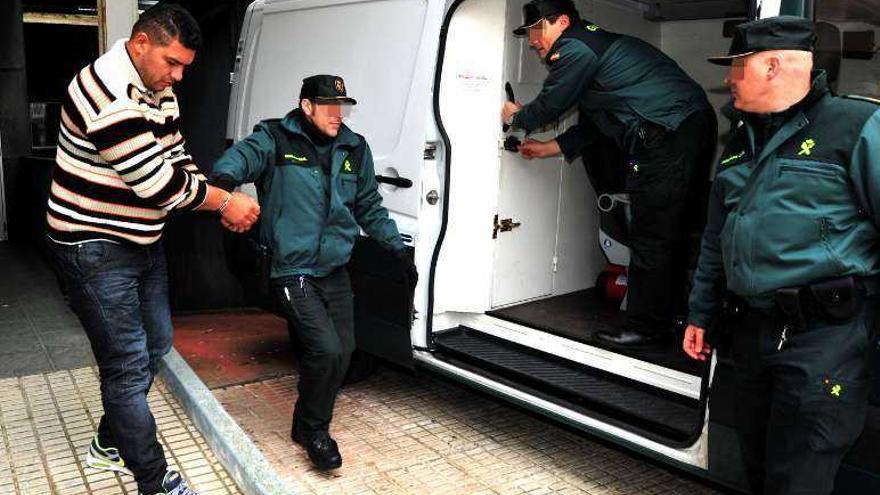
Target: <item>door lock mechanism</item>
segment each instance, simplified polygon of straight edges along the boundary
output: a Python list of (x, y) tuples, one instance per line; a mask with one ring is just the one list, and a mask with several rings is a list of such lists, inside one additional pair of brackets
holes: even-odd
[(438, 203), (439, 199), (439, 195), (437, 191), (436, 190), (432, 190), (427, 193), (426, 197), (426, 201), (431, 205), (435, 205)]
[(495, 215), (493, 223), (494, 223), (493, 233), (492, 238), (495, 239), (497, 238), (499, 232), (509, 232), (516, 228), (521, 226), (521, 222), (514, 222), (512, 218), (508, 218), (499, 220), (498, 215)]

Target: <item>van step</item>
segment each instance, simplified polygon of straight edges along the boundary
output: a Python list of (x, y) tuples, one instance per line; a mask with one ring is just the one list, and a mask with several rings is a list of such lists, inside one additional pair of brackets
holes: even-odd
[(705, 372), (705, 363), (691, 359), (681, 350), (681, 333), (664, 345), (655, 347), (629, 349), (610, 346), (594, 336), (601, 331), (613, 331), (625, 323), (625, 313), (610, 307), (596, 295), (596, 290), (592, 288), (585, 290), (551, 297), (487, 312), (487, 315), (596, 347), (602, 348), (640, 360), (695, 376), (703, 376)]
[(460, 327), (433, 334), (437, 352), (539, 390), (570, 403), (577, 404), (606, 417), (676, 442), (682, 442), (696, 435), (702, 424), (699, 401), (668, 392), (634, 381), (495, 337), (467, 327)]

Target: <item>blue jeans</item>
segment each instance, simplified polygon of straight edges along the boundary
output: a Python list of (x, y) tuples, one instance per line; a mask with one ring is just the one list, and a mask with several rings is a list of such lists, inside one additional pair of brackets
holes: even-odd
[(172, 348), (172, 328), (168, 298), (168, 286), (166, 262), (161, 242), (146, 246), (99, 241), (70, 245), (59, 244), (49, 240), (49, 244), (60, 285), (69, 305), (81, 322), (88, 336), (99, 368), (104, 412), (99, 429), (99, 441), (103, 447), (115, 447), (135, 476), (139, 489), (143, 493), (158, 492), (167, 467), (163, 450), (156, 436), (156, 424), (147, 402), (147, 394), (158, 371), (159, 360)]

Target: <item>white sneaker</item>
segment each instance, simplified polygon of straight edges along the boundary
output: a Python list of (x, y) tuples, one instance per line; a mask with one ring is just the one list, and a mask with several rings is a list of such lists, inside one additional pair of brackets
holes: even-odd
[(111, 447), (102, 447), (98, 441), (98, 435), (96, 434), (90, 444), (86, 457), (86, 463), (89, 467), (100, 470), (116, 472), (124, 475), (133, 476), (133, 473), (125, 466), (125, 462), (120, 456), (117, 448)]

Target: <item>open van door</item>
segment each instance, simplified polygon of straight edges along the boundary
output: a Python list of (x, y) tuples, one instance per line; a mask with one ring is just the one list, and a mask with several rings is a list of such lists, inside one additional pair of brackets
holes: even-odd
[[(373, 154), (376, 174), (384, 204), (397, 224), (405, 244), (415, 249), (418, 238), (418, 214), (421, 196), (421, 173), (426, 145), (426, 113), (430, 106), (431, 88), (443, 2), (435, 0), (370, 0), (353, 3), (335, 0), (257, 0), (248, 9), (242, 32), (233, 80), (228, 135), (234, 142), (246, 137), (261, 119), (281, 117), (298, 105), (298, 94), (303, 78), (316, 74), (337, 74), (345, 79), (349, 94), (358, 100), (345, 123), (354, 131), (365, 136)], [(373, 240), (362, 238), (357, 241), (349, 268), (355, 293), (357, 339), (359, 348), (404, 365), (412, 367), (411, 330), (413, 314), (413, 289), (401, 277), (404, 267)]]

